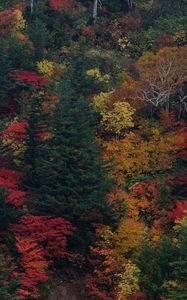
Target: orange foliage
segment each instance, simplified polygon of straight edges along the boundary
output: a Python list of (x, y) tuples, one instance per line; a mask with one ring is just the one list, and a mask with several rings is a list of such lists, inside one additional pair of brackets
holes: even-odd
[(23, 237), (17, 236), (16, 238), (17, 242), (16, 245), (19, 253), (22, 255), (21, 260), (21, 265), (22, 269), (19, 275), (20, 279), (20, 287), (18, 291), (19, 295), (16, 299), (22, 300), (27, 298), (31, 296), (36, 299), (40, 298), (39, 297), (38, 288), (38, 284), (42, 282), (45, 282), (48, 278), (48, 274), (47, 276), (46, 270), (48, 263), (44, 257), (43, 254), (43, 249), (40, 247), (38, 245), (32, 238), (28, 237)]
[(3, 34), (10, 32), (14, 29), (14, 25), (16, 16), (15, 14), (16, 10), (20, 10), (23, 11), (25, 9), (26, 5), (25, 3), (21, 3), (23, 4), (19, 4), (11, 6), (10, 8), (4, 11), (0, 12), (0, 35)]
[[(171, 97), (175, 95), (178, 90), (184, 83), (186, 79), (186, 68), (187, 58), (186, 54), (187, 46), (177, 48), (175, 47), (167, 47), (162, 49), (155, 54), (151, 52), (146, 53), (137, 61), (136, 66), (140, 78), (139, 97), (142, 101), (148, 102), (157, 107), (162, 103), (168, 103)], [(181, 98), (181, 103), (183, 101)]]

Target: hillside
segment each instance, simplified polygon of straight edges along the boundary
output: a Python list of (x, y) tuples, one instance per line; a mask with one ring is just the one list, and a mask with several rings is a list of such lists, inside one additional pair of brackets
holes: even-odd
[(0, 7), (0, 300), (187, 300), (187, 93), (187, 0), (9, 0), (1, 0)]

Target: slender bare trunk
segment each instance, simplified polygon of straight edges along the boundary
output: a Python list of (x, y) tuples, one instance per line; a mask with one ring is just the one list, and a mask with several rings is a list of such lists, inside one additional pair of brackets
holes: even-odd
[(31, 15), (33, 13), (34, 1), (35, 0), (30, 0), (30, 5)]
[(94, 0), (93, 11), (93, 16), (94, 24), (95, 24), (97, 20), (98, 10), (98, 0)]
[(127, 0), (128, 2), (129, 9), (131, 10), (133, 5), (133, 0)]

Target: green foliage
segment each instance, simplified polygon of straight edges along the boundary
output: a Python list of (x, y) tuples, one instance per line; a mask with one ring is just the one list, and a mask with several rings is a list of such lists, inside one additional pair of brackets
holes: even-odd
[(35, 55), (34, 57), (36, 61), (39, 61), (43, 59), (44, 57), (44, 55), (47, 45), (50, 44), (50, 35), (46, 28), (46, 26), (44, 22), (38, 18), (34, 19), (31, 24), (28, 28), (28, 31), (30, 38), (34, 45), (35, 49)]
[(35, 91), (34, 95), (30, 100), (29, 106), (27, 110), (25, 119), (28, 125), (27, 128), (26, 133), (25, 146), (26, 150), (24, 154), (23, 163), (22, 161), (23, 168), (25, 175), (23, 181), (26, 190), (35, 191), (38, 187), (39, 183), (38, 172), (38, 167), (37, 163), (41, 158), (41, 153), (44, 142), (42, 140), (40, 135), (45, 134), (45, 129), (46, 127), (44, 122), (45, 118), (43, 114), (42, 116), (41, 109), (42, 99), (39, 94)]
[[(6, 198), (7, 194), (4, 190), (5, 189), (0, 188), (0, 231), (6, 231), (11, 223), (16, 223), (19, 218), (22, 214), (22, 212), (17, 208), (9, 203), (6, 202)], [(0, 240), (2, 243), (1, 239), (2, 239), (0, 236)]]
[(164, 281), (170, 278), (172, 270), (171, 262), (172, 263), (176, 256), (176, 248), (174, 247), (169, 239), (165, 239), (161, 244), (155, 247), (152, 247), (148, 245), (145, 247), (140, 258), (138, 265), (141, 271), (140, 281), (140, 285), (145, 293), (148, 300), (160, 300), (161, 295), (163, 295), (164, 290), (163, 285)]
[(14, 270), (12, 263), (12, 261), (9, 257), (5, 257), (4, 255), (0, 253), (0, 299), (4, 300), (8, 300), (12, 299), (12, 300), (16, 299), (16, 292), (15, 292), (18, 286), (18, 283), (16, 279), (15, 278), (9, 279), (14, 276), (13, 275), (12, 273)]
[(13, 70), (20, 69), (33, 69), (34, 65), (33, 58), (34, 60), (33, 50), (29, 48), (27, 44), (20, 41), (15, 37), (13, 36), (14, 37), (9, 37), (6, 42), (7, 42), (7, 54)]
[[(36, 260), (41, 251), (31, 252), (29, 258), (19, 256), (18, 245), (24, 253), (33, 246), (28, 231), (25, 239), (16, 244), (15, 232), (9, 235), (11, 226), (19, 221), (23, 214), (27, 220), (28, 214), (34, 214), (30, 226), (35, 225), (38, 217), (48, 216), (63, 217), (77, 227), (68, 248), (77, 254), (68, 256), (67, 265), (71, 261), (76, 270), (82, 267), (91, 252), (95, 253), (93, 261), (89, 260), (93, 271), (89, 287), (90, 296), (94, 299), (140, 299), (145, 292), (146, 300), (159, 300), (164, 299), (187, 300), (187, 288), (186, 284), (187, 268), (186, 217), (175, 226), (169, 218), (168, 210), (172, 210), (175, 205), (174, 200), (176, 196), (185, 200), (186, 190), (185, 186), (186, 145), (178, 143), (177, 132), (183, 132), (187, 120), (179, 120), (181, 116), (186, 116), (185, 105), (186, 98), (182, 99), (185, 93), (185, 47), (181, 47), (187, 43), (186, 0), (98, 0), (98, 20), (93, 24), (93, 0), (75, 0), (73, 6), (68, 10), (53, 9), (49, 0), (35, 0), (32, 12), (30, 0), (26, 1), (26, 7), (19, 6), (22, 11), (14, 11), (12, 5), (23, 2), (20, 0), (2, 0), (0, 6), (0, 89), (1, 130), (0, 134), (2, 155), (0, 165), (1, 172), (13, 164), (15, 170), (10, 175), (2, 177), (1, 182), (5, 189), (0, 189), (0, 240), (0, 300), (16, 300), (18, 284), (15, 280), (15, 275), (26, 283), (23, 299), (46, 299), (53, 286), (50, 281), (43, 283), (38, 294), (32, 295), (29, 286), (46, 266), (45, 261)], [(153, 98), (162, 86), (160, 100), (164, 100), (164, 94), (168, 95), (168, 110), (181, 109), (178, 119), (163, 114), (160, 120), (160, 106), (153, 110), (149, 102), (151, 89)], [(16, 14), (24, 16), (24, 26), (16, 26)], [(58, 258), (55, 262), (56, 267), (64, 266), (64, 260)], [(146, 104), (139, 100), (142, 96), (141, 91), (149, 98)], [(8, 191), (17, 203), (7, 202)], [(135, 61), (143, 55), (138, 68)], [(182, 156), (175, 155), (181, 146)], [(28, 264), (28, 272), (24, 272), (24, 264)], [(40, 257), (47, 251), (45, 244)], [(159, 49), (164, 57), (159, 60)], [(150, 118), (149, 109), (156, 120)], [(169, 68), (164, 67), (168, 59)], [(19, 173), (24, 175), (17, 180)], [(164, 86), (165, 75), (168, 80)], [(62, 0), (66, 4), (70, 0)], [(145, 246), (142, 252), (143, 242)]]
[(171, 299), (178, 300), (186, 300), (187, 298), (187, 285), (186, 281), (187, 275), (187, 241), (186, 237), (187, 233), (187, 218), (185, 215), (184, 219), (179, 222), (174, 228), (177, 235), (177, 259), (172, 260), (171, 266), (172, 270), (170, 276), (170, 280), (169, 280), (164, 283), (164, 288), (168, 291), (164, 294)]
[(10, 88), (11, 81), (10, 80), (9, 74), (11, 70), (10, 60), (7, 54), (7, 50), (3, 41), (0, 41), (0, 64), (1, 68), (0, 75), (0, 105), (4, 102), (5, 98), (7, 95)]
[(67, 218), (81, 230), (81, 237), (86, 245), (90, 237), (91, 223), (104, 222), (110, 222), (110, 210), (106, 202), (106, 193), (108, 190), (108, 184), (105, 178), (105, 168), (95, 141), (94, 132), (95, 118), (88, 101), (74, 92), (74, 83), (71, 77), (71, 69), (68, 74), (67, 80), (63, 79), (61, 89), (62, 89), (61, 102), (58, 106), (53, 119), (53, 137), (49, 139), (46, 151), (44, 149), (42, 157), (38, 163), (39, 186), (37, 190), (38, 195), (36, 203), (37, 210), (41, 213), (47, 213), (50, 215), (63, 216)]

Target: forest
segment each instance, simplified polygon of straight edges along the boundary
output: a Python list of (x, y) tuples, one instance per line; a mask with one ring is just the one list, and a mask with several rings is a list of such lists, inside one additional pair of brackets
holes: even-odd
[(187, 300), (187, 92), (187, 0), (0, 0), (0, 300)]

